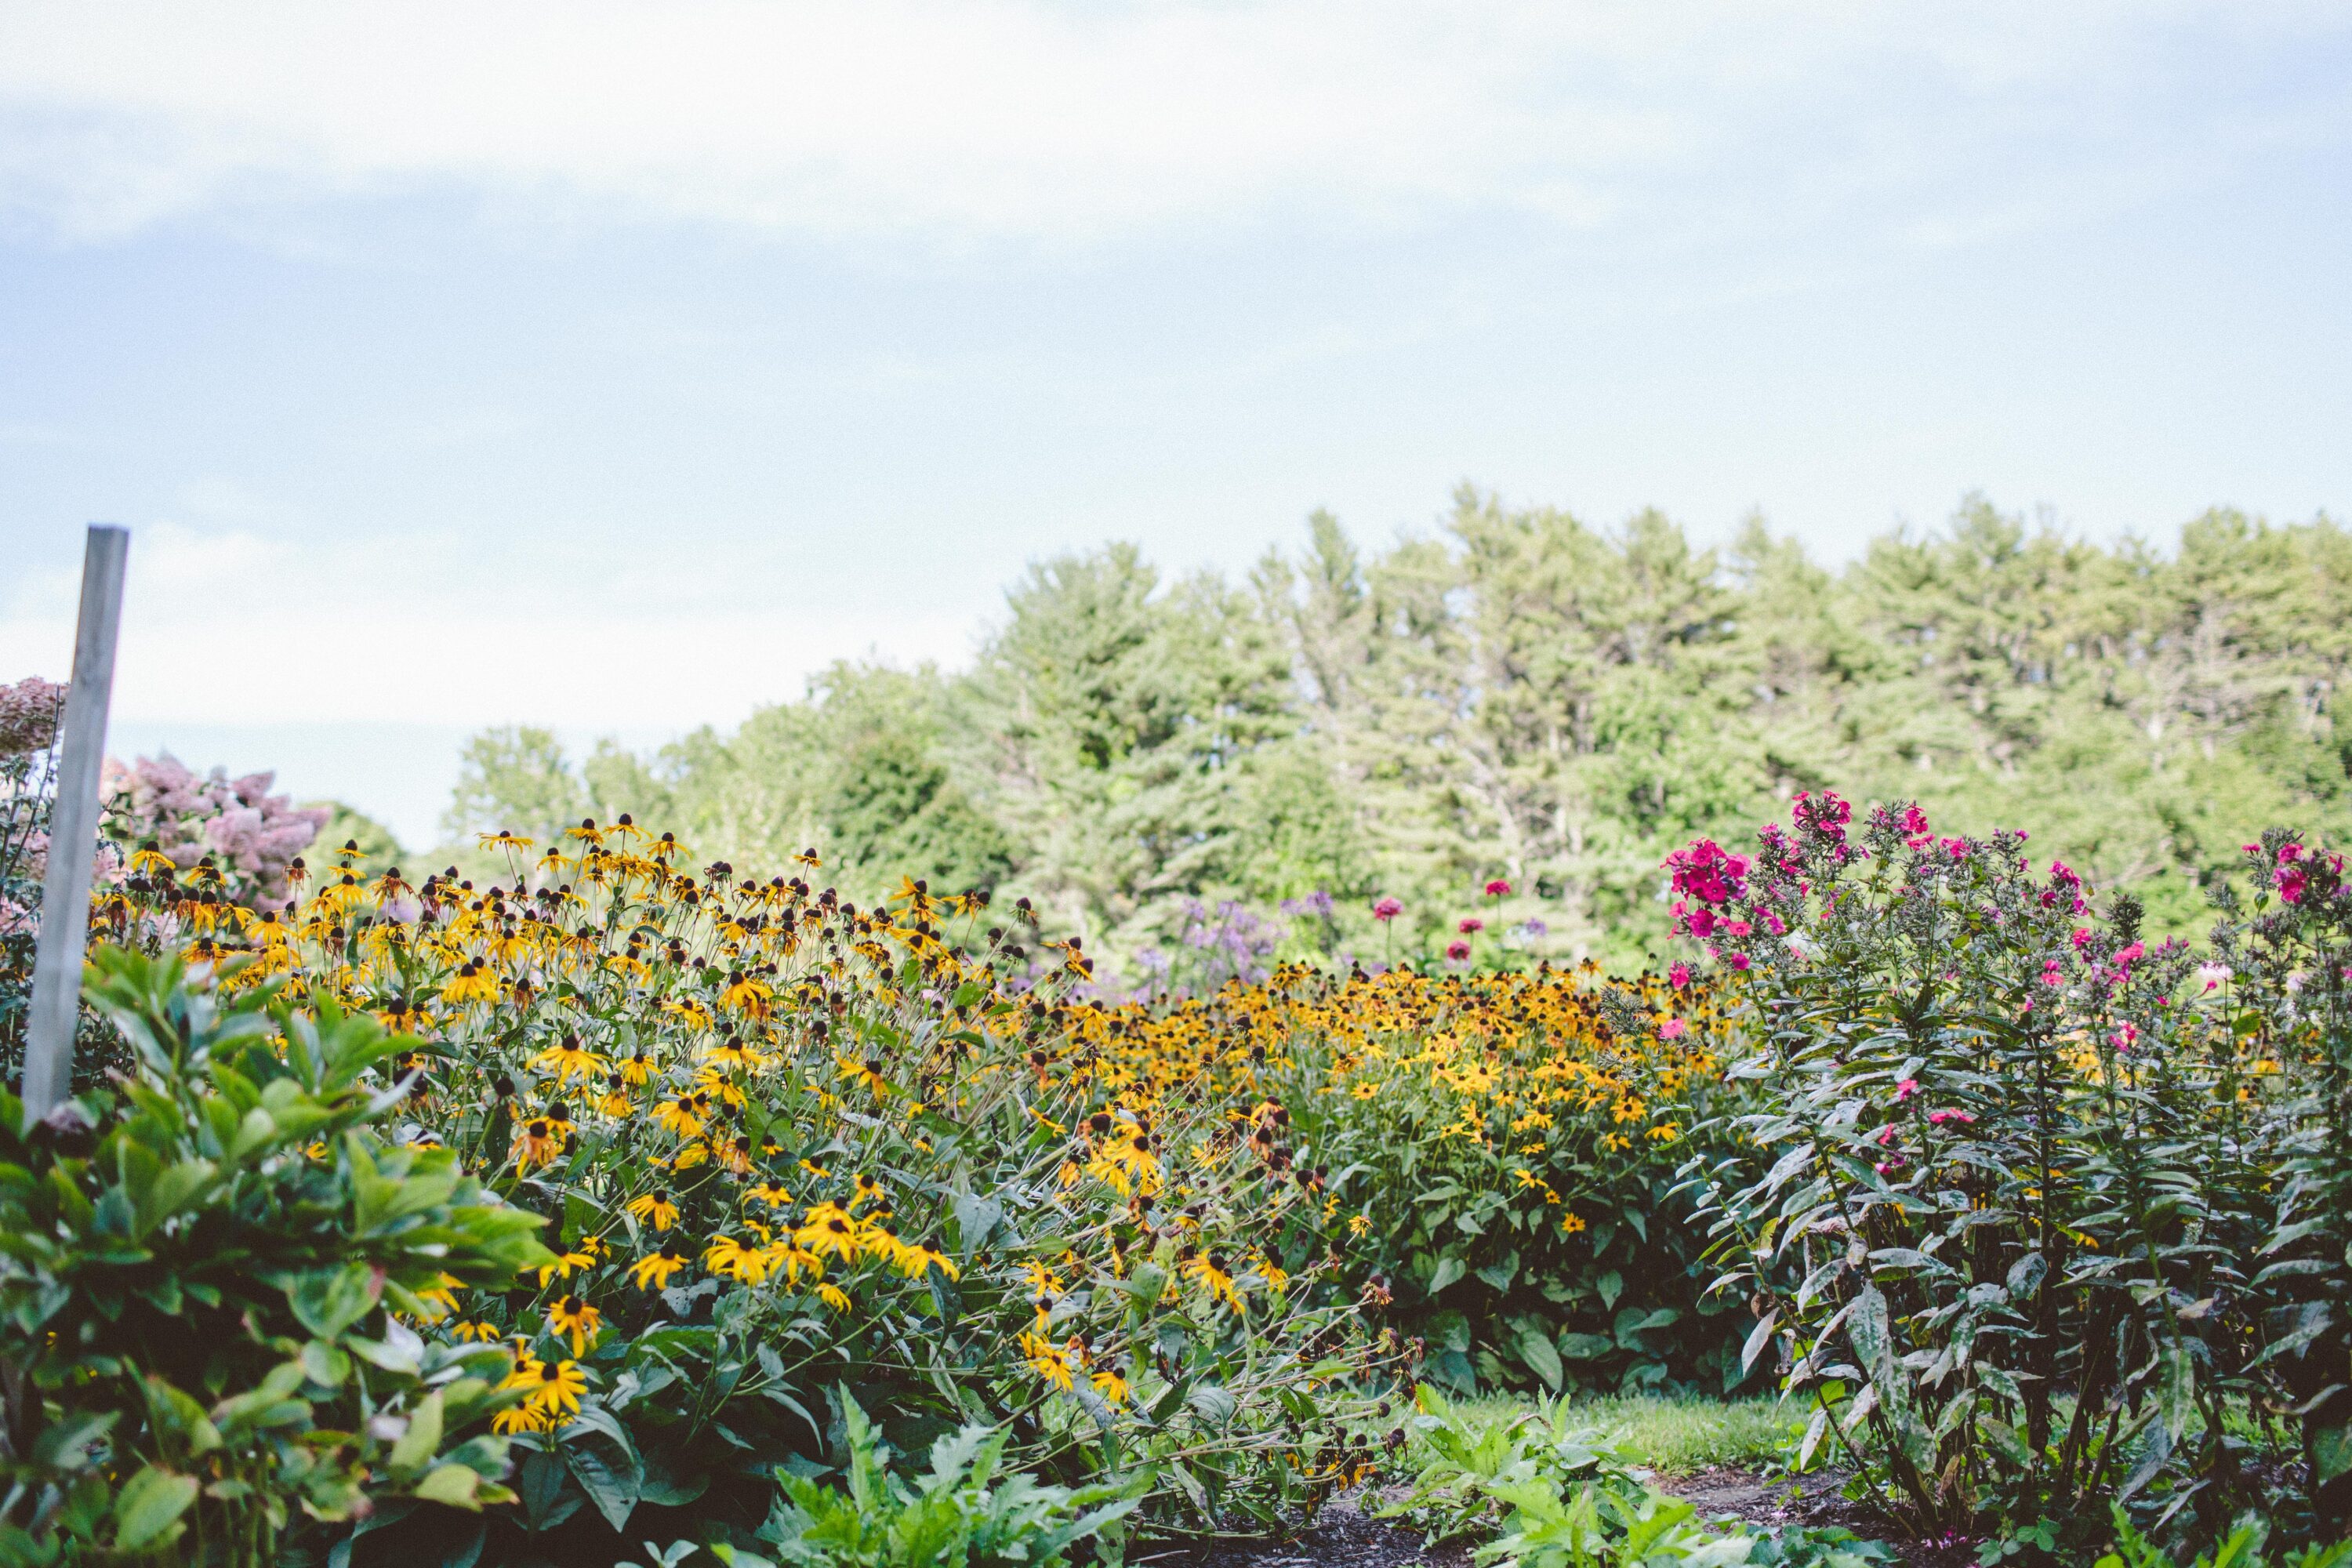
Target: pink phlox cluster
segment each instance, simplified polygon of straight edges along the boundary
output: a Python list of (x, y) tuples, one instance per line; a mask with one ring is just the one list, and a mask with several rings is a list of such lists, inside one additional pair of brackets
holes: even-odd
[(1657, 1035), (1661, 1040), (1672, 1040), (1683, 1037), (1688, 1031), (1688, 1026), (1685, 1020), (1675, 1017), (1666, 1019), (1658, 1026)]
[(2043, 909), (2055, 908), (2063, 901), (2066, 902), (2069, 913), (2079, 913), (2085, 906), (2081, 892), (2082, 878), (2060, 861), (2053, 859), (2050, 872), (2051, 885), (2040, 893), (2039, 899)]
[(1690, 971), (1686, 964), (1677, 962), (1671, 966), (1668, 974), (1669, 984), (1678, 989), (1687, 986), (1690, 981)]
[(2273, 871), (2273, 881), (2284, 902), (2297, 905), (2315, 896), (2324, 898), (2334, 893), (2342, 884), (2344, 857), (2339, 853), (2324, 853), (2300, 843), (2290, 842), (2280, 847)]
[(1931, 1111), (1927, 1119), (1930, 1124), (1938, 1126), (1949, 1123), (1969, 1124), (1978, 1119), (1974, 1113), (1960, 1109), (1942, 1108)]
[(1933, 837), (1926, 814), (1916, 804), (1906, 807), (1899, 824), (1906, 847), (1915, 850), (1925, 847)]
[(1832, 793), (1824, 791), (1817, 795), (1801, 791), (1793, 797), (1792, 819), (1800, 831), (1832, 844), (1844, 845), (1846, 828), (1852, 818), (1852, 805)]

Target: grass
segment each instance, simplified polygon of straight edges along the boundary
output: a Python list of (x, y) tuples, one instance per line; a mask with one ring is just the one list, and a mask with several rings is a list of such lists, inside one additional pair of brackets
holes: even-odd
[[(1763, 1398), (1727, 1401), (1701, 1398), (1597, 1395), (1575, 1399), (1570, 1407), (1572, 1421), (1592, 1426), (1610, 1442), (1629, 1449), (1646, 1466), (1665, 1475), (1682, 1474), (1715, 1467), (1754, 1468), (1791, 1452), (1804, 1425), (1805, 1410)], [(1461, 1402), (1455, 1408), (1473, 1422), (1507, 1421), (1530, 1411), (1534, 1405), (1526, 1399), (1496, 1394)]]

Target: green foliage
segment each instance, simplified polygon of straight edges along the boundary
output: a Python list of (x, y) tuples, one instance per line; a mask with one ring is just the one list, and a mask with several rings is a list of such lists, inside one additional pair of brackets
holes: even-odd
[[(783, 1493), (756, 1536), (781, 1562), (800, 1568), (1062, 1568), (1070, 1547), (1107, 1536), (1116, 1540), (1118, 1523), (1136, 1508), (1142, 1477), (1125, 1484), (1068, 1488), (1041, 1483), (1027, 1474), (1005, 1472), (1006, 1433), (974, 1424), (936, 1439), (928, 1469), (910, 1483), (887, 1468), (887, 1446), (853, 1398), (843, 1400), (848, 1453), (845, 1493), (783, 1469), (775, 1477)], [(724, 1553), (731, 1568), (768, 1568), (747, 1551)]]
[(1734, 1074), (1757, 1085), (1760, 1108), (1735, 1121), (1760, 1154), (1693, 1166), (1716, 1220), (1722, 1290), (1746, 1300), (1755, 1319), (1744, 1359), (1779, 1352), (1785, 1388), (1813, 1406), (1799, 1462), (1832, 1447), (1916, 1531), (2007, 1532), (1996, 1552), (2053, 1562), (2090, 1543), (2083, 1500), (2116, 1499), (2181, 1540), (2220, 1540), (2231, 1515), (2263, 1499), (2262, 1469), (2283, 1463), (2274, 1414), (2303, 1417), (2305, 1506), (2319, 1528), (2341, 1529), (2343, 1491), (2333, 1487), (2345, 1406), (2328, 1370), (2342, 1364), (2347, 1323), (2326, 1299), (2341, 1275), (2342, 1215), (2319, 1212), (2343, 1182), (2345, 921), (2339, 863), (2273, 832), (2250, 849), (2263, 909), (2276, 893), (2291, 909), (2221, 927), (2217, 950), (2236, 963), (2203, 965), (2187, 943), (2147, 942), (2138, 901), (2117, 895), (2099, 910), (2066, 867), (2031, 871), (2018, 834), (1938, 838), (1917, 810), (1881, 808), (1849, 839), (1843, 802), (1800, 796), (1794, 829), (1766, 828), (1753, 867), (1702, 844), (1676, 861), (1677, 915), (1721, 957), (1759, 1048)]
[[(2274, 1560), (2263, 1553), (2272, 1531), (2267, 1522), (2256, 1515), (2242, 1518), (2210, 1553), (2199, 1553), (2190, 1568), (2262, 1568), (2274, 1561), (2280, 1568), (2338, 1568), (2352, 1561), (2352, 1540), (2326, 1546), (2308, 1546)], [(2116, 1539), (2114, 1548), (2098, 1559), (2094, 1568), (2181, 1568), (2177, 1557), (2140, 1533), (2126, 1510), (2117, 1506), (2112, 1518)]]
[(373, 878), (402, 863), (404, 853), (393, 829), (344, 803), (330, 800), (308, 803), (312, 809), (324, 809), (329, 815), (318, 832), (311, 853), (312, 859), (348, 847), (357, 851), (347, 858), (350, 868), (362, 878)]
[[(471, 745), (453, 827), (540, 829), (578, 815), (661, 814), (700, 850), (767, 868), (812, 845), (825, 852), (845, 891), (867, 900), (909, 876), (1025, 897), (1135, 982), (1139, 951), (1169, 947), (1183, 900), (1339, 898), (1332, 952), (1419, 959), (1442, 952), (1465, 913), (1489, 917), (1477, 962), (1591, 953), (1630, 970), (1667, 936), (1655, 867), (1691, 835), (1726, 836), (1795, 790), (1832, 786), (1860, 800), (1916, 798), (1957, 831), (2032, 820), (2042, 848), (2141, 899), (2152, 933), (2191, 931), (2203, 918), (2201, 890), (2264, 822), (2296, 821), (2337, 838), (2352, 828), (2351, 752), (2328, 706), (2352, 659), (2352, 536), (2331, 521), (2276, 529), (2224, 510), (2189, 523), (2175, 553), (2073, 542), (1970, 500), (1940, 532), (1887, 537), (1834, 574), (1754, 522), (1723, 552), (1701, 551), (1654, 511), (1612, 529), (1465, 489), (1436, 533), (1367, 552), (1319, 512), (1297, 553), (1268, 555), (1243, 589), (1205, 575), (1168, 584), (1129, 545), (1040, 563), (1008, 592), (1005, 617), (967, 675), (838, 665), (800, 701), (761, 710), (730, 737), (706, 731), (642, 762), (614, 749), (572, 771), (541, 732), (488, 731)], [(1383, 930), (1366, 912), (1377, 895), (1402, 898), (1405, 914)], [(1475, 890), (1500, 876), (1515, 893), (1482, 910)]]
[[(1749, 1562), (1759, 1541), (1743, 1533), (1721, 1533), (1699, 1521), (1692, 1505), (1653, 1489), (1629, 1451), (1605, 1444), (1591, 1427), (1570, 1424), (1571, 1403), (1564, 1397), (1509, 1421), (1482, 1421), (1455, 1408), (1433, 1388), (1417, 1390), (1413, 1447), (1427, 1458), (1407, 1496), (1381, 1510), (1390, 1517), (1411, 1516), (1424, 1524), (1432, 1542), (1475, 1533), (1494, 1534), (1473, 1552), (1474, 1562), (1514, 1568), (1598, 1568), (1601, 1565), (1677, 1564), (1686, 1568), (1727, 1568)], [(1846, 1568), (1823, 1552), (1806, 1553), (1801, 1540), (1766, 1561), (1818, 1563)]]
[(532, 1238), (540, 1222), (487, 1195), (446, 1151), (387, 1146), (373, 1134), (397, 1102), (373, 1072), (393, 1052), (416, 1045), (322, 1000), (314, 1014), (294, 1014), (264, 988), (225, 997), (192, 984), (180, 961), (100, 948), (92, 959), (87, 1000), (118, 1025), (137, 1053), (137, 1072), (114, 1094), (68, 1104), (28, 1130), (16, 1100), (0, 1094), (0, 1366), (5, 1369), (8, 1498), (0, 1517), (0, 1563), (32, 1565), (111, 1554), (241, 1568), (271, 1563), (281, 1542), (343, 1521), (430, 1503), (469, 1511), (506, 1498), (504, 1441), (464, 1433), (507, 1402), (495, 1389), (509, 1363), (499, 1346), (429, 1347), (398, 1316), (425, 1312), (422, 1295), (454, 1280), (497, 1289), (548, 1256)]

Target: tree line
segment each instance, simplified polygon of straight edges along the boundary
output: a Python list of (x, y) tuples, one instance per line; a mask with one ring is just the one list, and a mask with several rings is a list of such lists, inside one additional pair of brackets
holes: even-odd
[[(2175, 549), (2084, 542), (1971, 500), (1939, 531), (1886, 534), (1838, 571), (1753, 521), (1722, 551), (1703, 549), (1655, 510), (1610, 529), (1465, 488), (1436, 531), (1368, 551), (1319, 511), (1295, 549), (1272, 551), (1239, 583), (1211, 572), (1168, 580), (1129, 543), (1034, 563), (1007, 591), (1003, 615), (967, 671), (842, 661), (730, 733), (708, 728), (647, 754), (604, 742), (575, 763), (546, 731), (509, 726), (473, 737), (445, 826), (453, 844), (503, 826), (545, 838), (583, 816), (633, 816), (679, 833), (698, 855), (770, 875), (814, 847), (827, 880), (869, 901), (906, 879), (1030, 900), (1046, 921), (1131, 973), (1134, 956), (1202, 930), (1201, 908), (1332, 896), (1334, 911), (1298, 921), (1291, 943), (1370, 958), (1435, 953), (1469, 917), (1484, 921), (1480, 951), (1637, 963), (1663, 942), (1668, 919), (1661, 860), (1696, 835), (1733, 841), (1796, 792), (1827, 787), (1861, 801), (1916, 797), (1951, 831), (2036, 824), (2033, 850), (2143, 899), (2158, 929), (2200, 928), (2202, 891), (2265, 822), (2337, 840), (2352, 816), (2352, 742), (2331, 715), (2352, 642), (2352, 535), (2328, 519), (2280, 527), (2220, 510), (2187, 524)], [(1404, 905), (1392, 931), (1377, 931), (1368, 904), (1387, 896)]]

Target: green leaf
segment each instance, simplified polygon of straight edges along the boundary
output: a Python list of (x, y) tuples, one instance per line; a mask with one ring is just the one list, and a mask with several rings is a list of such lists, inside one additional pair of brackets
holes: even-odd
[(149, 1465), (139, 1471), (118, 1493), (112, 1510), (115, 1531), (115, 1547), (118, 1552), (137, 1553), (163, 1545), (170, 1536), (177, 1535), (176, 1522), (195, 1500), (199, 1489), (197, 1480)]
[(436, 1390), (427, 1396), (410, 1416), (408, 1427), (390, 1451), (387, 1464), (396, 1473), (405, 1474), (420, 1468), (438, 1452), (444, 1427), (443, 1392)]
[(2176, 1340), (2162, 1350), (2158, 1394), (2161, 1420), (2176, 1444), (2185, 1436), (2194, 1414), (2194, 1372), (2188, 1343)]
[(411, 1494), (420, 1500), (476, 1512), (481, 1506), (477, 1495), (483, 1479), (473, 1469), (460, 1464), (445, 1464), (429, 1472), (413, 1489)]
[(353, 1262), (336, 1271), (299, 1275), (285, 1289), (289, 1303), (299, 1321), (320, 1339), (334, 1340), (374, 1307), (382, 1293), (383, 1275), (365, 1262)]
[(1461, 1258), (1452, 1253), (1440, 1258), (1426, 1291), (1433, 1297), (1465, 1276), (1467, 1267)]
[(1564, 1372), (1560, 1354), (1549, 1337), (1533, 1325), (1521, 1329), (1517, 1340), (1517, 1348), (1520, 1358), (1542, 1381), (1547, 1388), (1556, 1393), (1561, 1386)]

